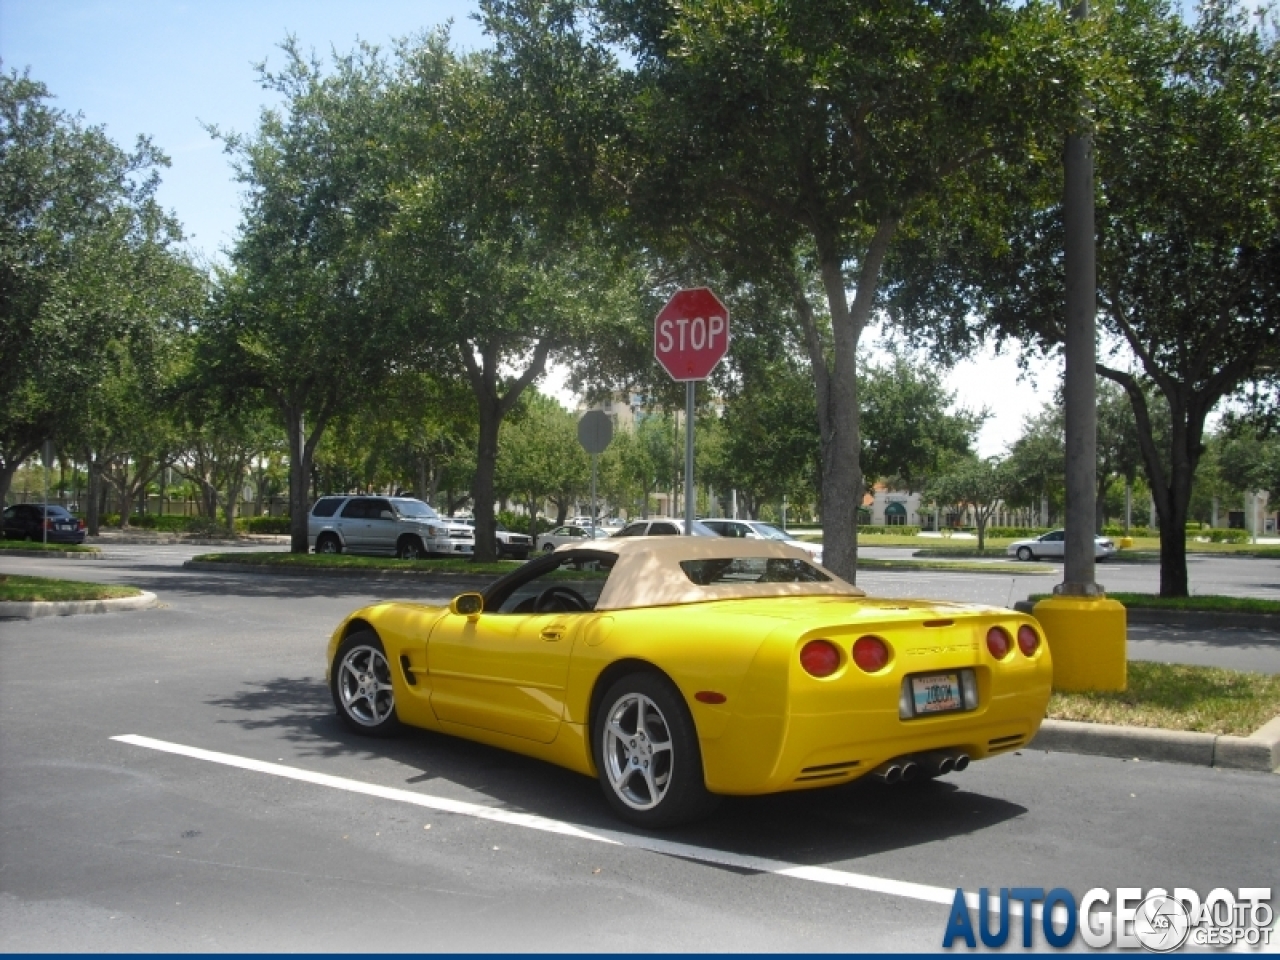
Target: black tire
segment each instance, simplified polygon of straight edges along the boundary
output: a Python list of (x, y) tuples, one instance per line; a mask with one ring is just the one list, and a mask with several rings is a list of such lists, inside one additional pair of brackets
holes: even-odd
[(1024, 546), (1018, 548), (1016, 555), (1018, 560), (1026, 562), (1034, 559), (1034, 555), (1031, 548)]
[[(635, 825), (651, 829), (675, 826), (708, 815), (720, 800), (706, 789), (696, 728), (682, 696), (670, 681), (657, 673), (639, 672), (624, 676), (613, 683), (602, 698), (592, 724), (592, 746), (599, 779), (609, 804), (620, 818)], [(639, 718), (643, 708), (643, 723)]]
[(555, 549), (555, 544), (551, 543), (547, 543), (541, 548), (544, 553), (552, 553)]
[(330, 691), (339, 718), (348, 729), (365, 736), (387, 737), (398, 733), (401, 725), (396, 714), (390, 663), (379, 637), (372, 630), (359, 630), (346, 637), (337, 649), (330, 671)]
[(398, 559), (410, 561), (421, 559), (427, 557), (427, 551), (421, 540), (417, 536), (408, 535), (401, 537), (397, 545), (396, 555)]
[(327, 533), (322, 535), (317, 539), (315, 550), (316, 554), (338, 554), (342, 553), (342, 545), (337, 536), (331, 533)]

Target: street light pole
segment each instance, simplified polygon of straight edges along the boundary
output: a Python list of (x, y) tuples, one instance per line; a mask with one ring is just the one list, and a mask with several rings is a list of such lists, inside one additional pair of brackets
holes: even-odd
[[(1066, 496), (1064, 581), (1054, 588), (1054, 596), (1036, 604), (1033, 612), (1043, 628), (1054, 660), (1054, 687), (1063, 691), (1124, 690), (1127, 685), (1127, 620), (1124, 606), (1106, 597), (1104, 589), (1095, 582), (1095, 546), (1097, 449), (1096, 376), (1096, 256), (1093, 155), (1087, 120), (1082, 109), (1078, 127), (1067, 135), (1064, 151), (1064, 192), (1063, 196), (1065, 295), (1064, 393), (1065, 409)], [(1088, 0), (1080, 0), (1072, 10), (1072, 19), (1083, 20), (1088, 14)]]

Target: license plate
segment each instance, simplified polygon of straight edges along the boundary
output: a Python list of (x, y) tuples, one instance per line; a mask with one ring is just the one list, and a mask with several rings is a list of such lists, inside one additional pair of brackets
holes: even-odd
[(911, 677), (914, 711), (916, 715), (962, 711), (964, 707), (960, 684), (959, 675), (954, 673), (946, 673)]

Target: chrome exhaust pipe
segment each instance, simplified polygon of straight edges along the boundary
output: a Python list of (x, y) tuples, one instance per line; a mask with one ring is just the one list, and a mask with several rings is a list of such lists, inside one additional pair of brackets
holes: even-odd
[(913, 759), (909, 759), (902, 765), (901, 782), (907, 782), (914, 781), (920, 774), (920, 766)]
[(970, 757), (965, 753), (961, 752), (957, 752), (954, 757), (953, 768), (955, 772), (961, 772), (967, 768), (970, 764)]
[(949, 751), (933, 751), (919, 756), (918, 758), (925, 771), (931, 776), (938, 776), (947, 774), (953, 771), (955, 762), (955, 754)]
[(893, 785), (899, 782), (903, 776), (903, 768), (896, 760), (891, 760), (884, 763), (872, 771), (872, 775), (876, 777), (887, 785)]

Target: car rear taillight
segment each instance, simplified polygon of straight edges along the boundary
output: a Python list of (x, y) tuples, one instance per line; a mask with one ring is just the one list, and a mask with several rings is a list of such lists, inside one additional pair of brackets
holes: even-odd
[(806, 643), (800, 652), (800, 661), (804, 669), (813, 676), (823, 678), (831, 675), (837, 670), (840, 664), (840, 655), (838, 649), (829, 641), (822, 639), (817, 639)]
[(84, 519), (77, 519), (77, 529), (82, 530), (86, 529), (86, 525)]
[(869, 635), (861, 637), (853, 644), (853, 658), (858, 667), (864, 671), (870, 673), (878, 672), (887, 664), (890, 658), (889, 650), (885, 642), (879, 637)]
[(1038, 649), (1040, 642), (1040, 637), (1037, 631), (1029, 625), (1025, 624), (1019, 627), (1017, 638), (1018, 645), (1023, 654), (1028, 657), (1033, 656)]
[(1011, 648), (1011, 639), (1007, 631), (998, 626), (994, 626), (988, 630), (986, 638), (987, 647), (992, 656), (999, 660), (1004, 659), (1008, 654)]

